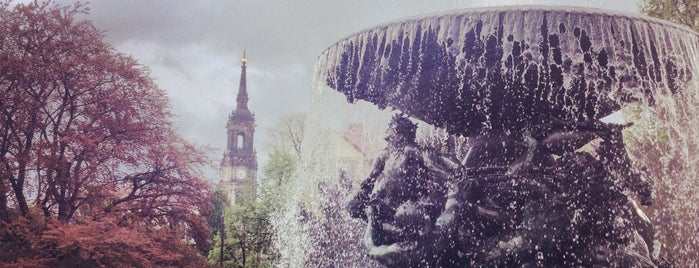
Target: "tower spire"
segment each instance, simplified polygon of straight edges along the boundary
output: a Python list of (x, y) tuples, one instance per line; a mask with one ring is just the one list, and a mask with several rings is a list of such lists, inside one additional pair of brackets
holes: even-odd
[(241, 68), (241, 74), (238, 94), (237, 97), (237, 110), (248, 110), (247, 104), (248, 102), (248, 98), (246, 78), (246, 66), (247, 60), (245, 55), (245, 51), (242, 59), (241, 60), (242, 65)]
[[(255, 116), (248, 108), (248, 96), (246, 80), (246, 67), (247, 59), (244, 51), (241, 61), (242, 64), (239, 88), (237, 94), (237, 107), (230, 113), (228, 121), (226, 125), (227, 135), (227, 146), (221, 163), (220, 170), (221, 180), (220, 185), (228, 194), (229, 201), (234, 204), (236, 199), (247, 187), (252, 187), (252, 191), (255, 191), (258, 166), (255, 147), (254, 148), (255, 128)], [(253, 180), (249, 186), (248, 179)]]

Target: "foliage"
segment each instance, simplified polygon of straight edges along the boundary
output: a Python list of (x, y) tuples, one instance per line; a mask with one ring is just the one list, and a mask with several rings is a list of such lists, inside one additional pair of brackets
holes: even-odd
[[(209, 240), (220, 245), (220, 235), (221, 231), (224, 226), (224, 217), (225, 211), (228, 207), (228, 201), (226, 195), (222, 189), (218, 188), (213, 191), (210, 199), (210, 203), (209, 207), (210, 209), (206, 215), (207, 222), (209, 227), (210, 227)], [(209, 254), (213, 250), (216, 245), (211, 245), (212, 248), (208, 248), (202, 253)]]
[[(0, 221), (17, 229), (31, 219), (51, 222), (45, 229), (38, 229), (40, 236), (23, 236), (26, 243), (17, 240), (1, 246), (23, 248), (28, 244), (48, 246), (45, 253), (30, 249), (27, 254), (41, 254), (47, 259), (46, 265), (67, 265), (67, 261), (75, 261), (74, 265), (107, 265), (98, 256), (103, 250), (100, 243), (112, 243), (141, 257), (129, 256), (134, 261), (166, 266), (186, 263), (174, 256), (188, 252), (180, 241), (193, 242), (200, 250), (208, 248), (208, 227), (203, 216), (210, 209), (206, 207), (209, 184), (200, 179), (201, 169), (208, 161), (201, 150), (191, 145), (175, 133), (167, 96), (152, 82), (147, 70), (130, 57), (116, 52), (102, 40), (103, 34), (88, 21), (79, 21), (75, 18), (88, 9), (79, 3), (66, 8), (50, 2), (11, 5), (6, 0), (0, 4), (0, 155)], [(2, 261), (15, 261), (18, 256), (4, 255)], [(117, 236), (130, 234), (132, 239), (118, 240)], [(20, 260), (37, 259), (25, 254)], [(102, 241), (101, 236), (111, 237)]]
[(288, 188), (288, 183), (295, 175), (297, 171), (299, 159), (290, 152), (280, 147), (273, 147), (271, 149), (267, 163), (263, 166), (262, 172), (263, 176), (261, 181), (260, 194), (260, 202), (273, 211), (281, 206), (289, 193)]
[[(205, 267), (206, 263), (196, 250), (180, 242), (177, 234), (166, 230), (142, 232), (126, 227), (120, 227), (112, 222), (104, 222), (90, 221), (83, 224), (66, 224), (54, 220), (49, 222), (39, 239), (32, 231), (25, 222), (2, 223), (3, 245), (7, 245), (5, 239), (12, 237), (31, 237), (26, 240), (21, 251), (7, 252), (15, 255), (15, 261), (7, 262), (5, 267), (157, 267)], [(7, 260), (7, 255), (2, 257)]]
[(641, 12), (650, 16), (655, 17), (688, 26), (696, 31), (699, 31), (699, 1), (693, 0), (643, 0), (639, 6)]
[[(208, 259), (210, 264), (215, 265), (220, 265), (221, 260), (223, 263), (223, 267), (271, 267), (275, 255), (271, 250), (271, 238), (272, 234), (271, 227), (269, 223), (269, 211), (265, 204), (256, 198), (255, 188), (256, 183), (250, 179), (246, 182), (246, 187), (232, 205), (225, 205), (222, 212), (223, 226), (223, 232), (221, 232), (221, 221), (218, 222), (219, 225), (212, 225), (215, 229), (214, 244), (209, 252)], [(221, 244), (221, 233), (223, 233), (223, 248)], [(223, 250), (223, 256), (220, 255)]]
[(269, 131), (270, 135), (268, 147), (272, 150), (283, 148), (299, 158), (302, 156), (302, 147), (307, 135), (307, 118), (305, 114), (289, 114), (282, 117), (276, 125)]
[(294, 157), (292, 153), (285, 149), (280, 147), (272, 147), (269, 156), (269, 160), (263, 168), (263, 174), (265, 181), (271, 184), (278, 185), (282, 184), (286, 180), (296, 171), (298, 163), (298, 158)]

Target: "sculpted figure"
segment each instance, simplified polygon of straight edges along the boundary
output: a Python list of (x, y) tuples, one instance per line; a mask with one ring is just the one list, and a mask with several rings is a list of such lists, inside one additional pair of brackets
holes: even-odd
[[(520, 134), (499, 135), (491, 133), (469, 138), (469, 150), (462, 161), (438, 154), (433, 149), (419, 147), (415, 140), (416, 125), (401, 114), (392, 119), (386, 135), (387, 146), (347, 208), (353, 217), (364, 219), (367, 223), (363, 241), (369, 256), (390, 267), (537, 266), (561, 265), (568, 266), (654, 266), (651, 255), (653, 231), (649, 221), (632, 200), (625, 195), (625, 189), (648, 194), (649, 190), (632, 169), (621, 138), (622, 125), (612, 125), (599, 122), (571, 122), (557, 121), (532, 127)], [(595, 155), (577, 150), (594, 139), (601, 139)]]
[(388, 144), (384, 152), (377, 160), (369, 177), (362, 182), (360, 188), (348, 205), (351, 216), (367, 220), (367, 228), (364, 239), (364, 243), (370, 256), (387, 265), (396, 267), (415, 266), (422, 262), (429, 262), (432, 249), (425, 243), (431, 240), (434, 222), (443, 210), (446, 197), (445, 182), (452, 174), (449, 169), (459, 165), (421, 149), (415, 142), (416, 125), (403, 115), (397, 115), (392, 120), (388, 128), (386, 140)]

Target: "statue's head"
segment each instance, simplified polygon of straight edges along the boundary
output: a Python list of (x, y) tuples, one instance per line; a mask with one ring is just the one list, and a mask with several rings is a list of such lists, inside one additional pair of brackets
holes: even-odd
[(396, 114), (391, 120), (388, 127), (386, 140), (391, 144), (398, 145), (403, 145), (413, 143), (415, 142), (417, 125), (414, 123), (403, 114)]

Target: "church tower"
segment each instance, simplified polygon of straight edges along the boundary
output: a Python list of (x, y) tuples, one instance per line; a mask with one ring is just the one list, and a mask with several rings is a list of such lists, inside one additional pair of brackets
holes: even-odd
[(222, 188), (228, 192), (229, 199), (233, 204), (249, 182), (255, 183), (257, 178), (258, 163), (257, 162), (256, 151), (253, 145), (255, 126), (255, 120), (254, 115), (248, 108), (248, 96), (246, 78), (246, 66), (247, 60), (244, 55), (242, 61), (240, 82), (236, 101), (237, 105), (230, 115), (226, 126), (227, 132), (227, 146), (220, 166), (221, 184)]

